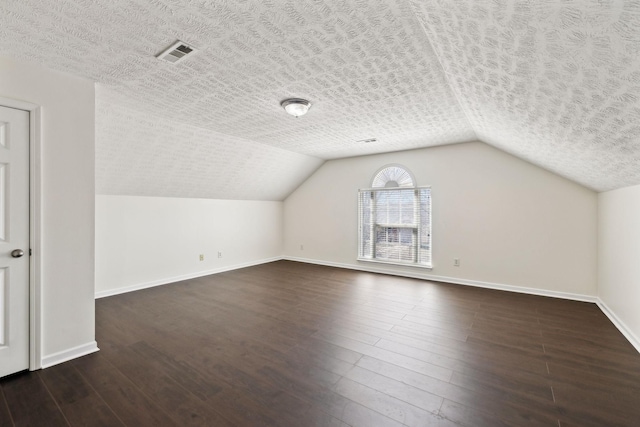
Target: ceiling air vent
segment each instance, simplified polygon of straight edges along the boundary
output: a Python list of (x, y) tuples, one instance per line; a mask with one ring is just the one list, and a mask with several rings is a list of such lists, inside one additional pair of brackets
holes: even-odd
[(173, 63), (179, 62), (189, 55), (195, 52), (197, 50), (189, 45), (181, 41), (178, 41), (161, 53), (157, 55), (157, 58)]

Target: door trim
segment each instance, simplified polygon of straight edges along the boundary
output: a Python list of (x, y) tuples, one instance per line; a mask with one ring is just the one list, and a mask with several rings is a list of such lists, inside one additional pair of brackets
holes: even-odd
[(29, 231), (30, 247), (31, 251), (29, 273), (29, 317), (30, 321), (29, 330), (29, 370), (36, 370), (42, 368), (42, 339), (41, 335), (42, 327), (41, 278), (41, 251), (42, 209), (41, 196), (42, 187), (41, 174), (41, 141), (42, 137), (41, 130), (41, 119), (42, 113), (40, 105), (8, 98), (0, 97), (0, 106), (23, 110), (29, 112), (29, 123), (30, 128), (29, 137), (29, 206), (30, 222)]

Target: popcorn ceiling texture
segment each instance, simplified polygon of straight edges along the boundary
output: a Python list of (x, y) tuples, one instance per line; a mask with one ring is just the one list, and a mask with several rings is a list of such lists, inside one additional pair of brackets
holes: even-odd
[(230, 136), (174, 121), (165, 121), (151, 114), (117, 106), (103, 102), (98, 95), (96, 106), (96, 128), (101, 130), (96, 133), (96, 178), (96, 192), (100, 194), (229, 199), (266, 200), (282, 200), (323, 163), (320, 159)]
[[(96, 180), (98, 193), (162, 196), (282, 200), (326, 159), (433, 146), (479, 139), (598, 191), (640, 184), (640, 3), (628, 1), (386, 0), (219, 0), (212, 2), (189, 0), (5, 0), (0, 3), (0, 55), (34, 62), (98, 82), (96, 120)], [(193, 45), (199, 51), (176, 66), (156, 59), (155, 55), (178, 39)], [(308, 115), (296, 119), (285, 114), (278, 103), (288, 97), (305, 97), (314, 103)], [(377, 142), (365, 144), (355, 141), (375, 137)]]
[(415, 0), (413, 5), (440, 59), (449, 82), (479, 139), (591, 188), (602, 191), (640, 183), (640, 1), (560, 1), (552, 0), (518, 1), (497, 0), (487, 1), (468, 0), (460, 1)]

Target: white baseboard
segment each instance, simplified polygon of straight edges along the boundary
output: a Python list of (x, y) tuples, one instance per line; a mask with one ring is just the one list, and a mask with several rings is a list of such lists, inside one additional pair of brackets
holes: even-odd
[(550, 297), (587, 302), (597, 303), (599, 299), (595, 296), (562, 292), (535, 288), (531, 288), (502, 284), (465, 279), (443, 276), (434, 275), (420, 271), (401, 271), (383, 267), (378, 267), (378, 264), (372, 265), (357, 265), (347, 264), (294, 257), (282, 257), (286, 260), (341, 268), (361, 271), (427, 280), (457, 284), (506, 291)]
[(618, 318), (614, 312), (598, 297), (597, 304), (601, 310), (625, 337), (634, 347), (640, 354), (640, 340), (626, 325), (622, 320)]
[(275, 257), (273, 258), (263, 259), (255, 261), (227, 266), (211, 270), (203, 271), (147, 282), (127, 286), (103, 291), (95, 292), (95, 298), (97, 299), (139, 290), (172, 283), (219, 273), (248, 267), (257, 265), (281, 260), (281, 257)]
[(96, 340), (92, 342), (69, 349), (49, 355), (43, 357), (41, 365), (42, 369), (44, 369), (70, 360), (89, 354), (99, 351)]

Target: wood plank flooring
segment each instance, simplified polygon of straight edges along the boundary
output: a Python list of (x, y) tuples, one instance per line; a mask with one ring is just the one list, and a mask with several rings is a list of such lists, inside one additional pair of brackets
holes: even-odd
[(107, 298), (96, 301), (96, 331), (100, 352), (41, 371), (20, 374), (0, 380), (0, 426), (384, 426), (554, 426), (640, 426), (640, 356), (594, 304), (576, 302), (281, 261)]

